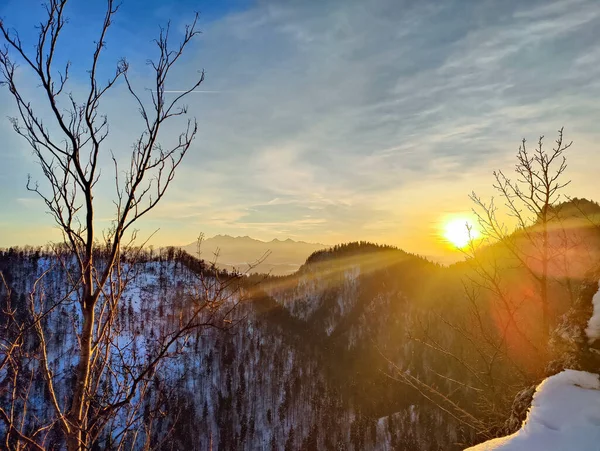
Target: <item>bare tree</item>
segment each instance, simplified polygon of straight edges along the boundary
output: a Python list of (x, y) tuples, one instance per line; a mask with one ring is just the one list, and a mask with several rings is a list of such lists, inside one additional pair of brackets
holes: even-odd
[[(135, 259), (142, 247), (135, 245), (135, 224), (163, 198), (198, 130), (196, 119), (187, 119), (187, 108), (181, 101), (204, 81), (203, 71), (181, 92), (171, 97), (165, 90), (169, 75), (197, 33), (197, 17), (185, 28), (181, 42), (174, 46), (170, 45), (171, 26), (162, 27), (155, 43), (159, 55), (148, 63), (155, 84), (151, 90), (137, 91), (129, 75), (129, 63), (124, 59), (119, 61), (112, 76), (102, 83), (99, 74), (106, 37), (119, 6), (112, 0), (106, 0), (106, 11), (92, 55), (87, 93), (81, 102), (68, 89), (71, 63), (56, 69), (62, 32), (67, 23), (65, 12), (68, 0), (49, 0), (45, 6), (46, 18), (38, 27), (37, 41), (33, 52), (28, 51), (17, 32), (0, 20), (0, 34), (5, 44), (0, 50), (0, 80), (14, 98), (19, 114), (11, 120), (14, 131), (27, 141), (39, 163), (48, 189), (28, 180), (27, 188), (40, 196), (63, 235), (64, 244), (55, 248), (55, 262), (64, 272), (69, 285), (58, 298), (48, 299), (43, 290), (32, 290), (29, 299), (29, 319), (24, 326), (11, 326), (12, 339), (2, 347), (2, 369), (14, 377), (15, 396), (23, 400), (23, 386), (17, 383), (27, 365), (22, 360), (24, 330), (33, 331), (39, 345), (37, 369), (43, 378), (53, 415), (45, 424), (28, 425), (16, 419), (14, 411), (0, 406), (0, 419), (5, 425), (7, 447), (44, 449), (49, 430), (58, 431), (70, 451), (88, 449), (111, 422), (124, 420), (119, 426), (123, 432), (138, 418), (133, 404), (140, 406), (150, 379), (158, 365), (175, 351), (190, 331), (201, 326), (222, 324), (229, 313), (217, 314), (217, 310), (233, 292), (229, 283), (215, 285), (193, 298), (191, 311), (179, 321), (176, 328), (160, 337), (152, 355), (142, 362), (132, 362), (126, 347), (115, 338), (116, 320), (122, 294), (135, 273)], [(123, 170), (111, 152), (116, 190), (114, 219), (109, 229), (100, 231), (97, 226), (95, 189), (101, 177), (101, 156), (107, 155), (106, 140), (109, 135), (109, 120), (99, 109), (108, 92), (122, 86), (138, 106), (144, 129), (134, 143), (129, 162)], [(77, 306), (77, 318), (72, 319), (78, 338), (74, 376), (68, 381), (69, 397), (58, 396), (57, 379), (48, 356), (48, 317), (54, 310), (74, 300)], [(50, 117), (42, 117), (22, 88), (18, 64), (34, 75), (50, 113)], [(184, 119), (183, 130), (169, 145), (159, 141), (164, 124)], [(117, 390), (103, 393), (101, 387), (109, 378), (116, 382)]]
[[(470, 239), (467, 247), (461, 250), (467, 259), (463, 276), (464, 302), (460, 302), (460, 315), (450, 317), (429, 313), (415, 322), (408, 335), (409, 339), (446, 360), (464, 376), (452, 378), (432, 368), (427, 368), (426, 374), (420, 376), (390, 361), (390, 377), (413, 388), (449, 415), (472, 431), (478, 439), (490, 438), (510, 432), (504, 422), (510, 415), (514, 397), (522, 389), (536, 383), (543, 375), (548, 359), (547, 349), (550, 329), (550, 304), (548, 288), (551, 281), (550, 270), (555, 264), (566, 277), (566, 291), (572, 296), (566, 250), (574, 245), (561, 220), (559, 204), (563, 188), (570, 183), (563, 177), (567, 166), (564, 153), (572, 144), (564, 142), (562, 128), (551, 152), (544, 149), (542, 136), (533, 152), (529, 152), (524, 139), (518, 151), (515, 169), (517, 176), (514, 181), (501, 171), (494, 171), (495, 188), (517, 226), (510, 228), (505, 224), (493, 199), (488, 204), (473, 192), (470, 196), (475, 205), (474, 212), (477, 216), (483, 240)], [(528, 290), (515, 289), (516, 284), (529, 278), (537, 288), (541, 310), (540, 319), (532, 319), (535, 308)], [(471, 226), (465, 224), (471, 237)]]
[(483, 236), (493, 241), (500, 242), (527, 271), (537, 284), (540, 299), (543, 334), (547, 341), (550, 330), (550, 318), (548, 288), (548, 275), (551, 262), (561, 255), (561, 251), (555, 249), (550, 239), (549, 230), (550, 222), (558, 220), (558, 211), (555, 207), (561, 198), (561, 192), (571, 181), (563, 179), (567, 165), (564, 153), (573, 143), (565, 143), (563, 136), (563, 127), (558, 132), (557, 145), (548, 152), (543, 145), (543, 136), (539, 138), (537, 146), (531, 153), (528, 149), (524, 138), (517, 152), (516, 179), (509, 178), (501, 171), (493, 172), (495, 180), (494, 186), (508, 211), (508, 215), (516, 220), (516, 229), (510, 230), (498, 216), (498, 211), (493, 199), (488, 204), (473, 192), (470, 196), (475, 205), (474, 212), (477, 216)]

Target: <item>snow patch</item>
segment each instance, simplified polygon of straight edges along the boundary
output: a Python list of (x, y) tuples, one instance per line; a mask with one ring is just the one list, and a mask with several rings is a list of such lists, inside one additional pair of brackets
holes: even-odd
[(588, 326), (586, 329), (586, 333), (588, 340), (590, 344), (599, 339), (600, 339), (600, 281), (599, 283), (599, 289), (593, 297), (592, 301), (593, 305), (593, 313), (591, 318), (589, 319)]
[(531, 407), (521, 429), (512, 435), (492, 440), (468, 449), (470, 451), (576, 451), (600, 450), (600, 380), (597, 374), (573, 370), (565, 370), (546, 379), (538, 386), (534, 395)]

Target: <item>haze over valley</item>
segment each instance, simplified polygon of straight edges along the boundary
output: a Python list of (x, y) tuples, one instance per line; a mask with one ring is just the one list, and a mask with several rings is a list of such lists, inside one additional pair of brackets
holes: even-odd
[(276, 239), (266, 242), (246, 236), (240, 237), (234, 237), (226, 235), (218, 235), (201, 241), (200, 249), (197, 241), (181, 248), (192, 255), (197, 256), (200, 250), (200, 257), (208, 261), (215, 261), (216, 265), (221, 268), (243, 272), (268, 273), (274, 275), (286, 275), (297, 271), (304, 262), (313, 252), (331, 247), (323, 244), (315, 243), (297, 242), (288, 238), (282, 241)]

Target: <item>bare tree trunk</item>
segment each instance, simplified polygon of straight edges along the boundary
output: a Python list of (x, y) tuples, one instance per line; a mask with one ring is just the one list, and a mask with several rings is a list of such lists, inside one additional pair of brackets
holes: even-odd
[(84, 416), (88, 409), (87, 409), (90, 398), (88, 392), (90, 383), (89, 382), (90, 371), (92, 356), (92, 345), (95, 320), (94, 321), (95, 314), (92, 299), (88, 299), (88, 303), (83, 310), (83, 321), (81, 339), (81, 347), (79, 353), (79, 360), (76, 371), (76, 379), (71, 408), (68, 417), (72, 427), (71, 431), (67, 436), (67, 443), (69, 451), (76, 451), (82, 449), (82, 444), (87, 443), (86, 436), (86, 422)]
[(92, 346), (94, 337), (95, 317), (95, 305), (98, 297), (94, 295), (93, 269), (94, 265), (93, 247), (94, 241), (94, 211), (92, 190), (91, 186), (86, 186), (85, 194), (86, 216), (86, 244), (83, 274), (83, 298), (80, 305), (83, 320), (80, 340), (79, 359), (76, 369), (76, 378), (71, 406), (67, 416), (72, 427), (67, 436), (67, 444), (69, 451), (76, 451), (82, 448), (83, 444), (87, 443), (86, 435), (87, 431), (85, 416), (87, 415), (90, 398), (88, 391), (90, 386), (90, 372), (92, 361)]
[(542, 332), (544, 342), (549, 345), (550, 328), (549, 321), (549, 310), (548, 287), (548, 276), (549, 254), (548, 218), (549, 197), (547, 194), (542, 212), (541, 220), (543, 229), (542, 232), (542, 255), (541, 259), (542, 267), (542, 271), (539, 283), (540, 285), (540, 298), (542, 309)]

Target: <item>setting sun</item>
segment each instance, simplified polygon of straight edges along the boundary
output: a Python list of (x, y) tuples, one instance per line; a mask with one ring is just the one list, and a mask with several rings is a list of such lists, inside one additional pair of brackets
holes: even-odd
[(444, 238), (458, 248), (463, 248), (468, 244), (470, 240), (477, 238), (479, 236), (479, 232), (474, 225), (472, 221), (464, 218), (459, 218), (448, 221), (444, 226), (443, 234)]

